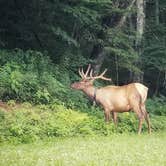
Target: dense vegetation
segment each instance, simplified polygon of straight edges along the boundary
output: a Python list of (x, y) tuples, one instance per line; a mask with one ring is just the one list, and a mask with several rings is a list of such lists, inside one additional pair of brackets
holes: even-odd
[[(111, 123), (107, 126), (103, 120), (103, 114), (99, 107), (94, 108), (89, 100), (82, 93), (70, 89), (70, 84), (75, 81), (80, 79), (78, 76), (78, 68), (81, 66), (86, 67), (88, 63), (92, 64), (96, 75), (105, 68), (109, 68), (107, 75), (111, 77), (114, 85), (121, 85), (136, 81), (142, 82), (149, 87), (149, 98), (147, 105), (151, 118), (153, 131), (165, 130), (166, 102), (166, 24), (165, 20), (166, 10), (166, 2), (163, 0), (144, 0), (145, 7), (143, 15), (147, 16), (142, 18), (144, 23), (143, 34), (140, 33), (138, 18), (140, 10), (135, 0), (62, 0), (31, 0), (27, 1), (17, 0), (5, 1), (7, 0), (0, 0), (0, 16), (1, 20), (0, 29), (0, 98), (10, 109), (10, 111), (0, 107), (0, 142), (8, 141), (13, 142), (30, 142), (48, 137), (88, 135), (109, 135), (113, 133), (135, 132), (137, 128), (137, 121), (134, 115), (128, 114), (119, 115), (119, 124), (117, 128)], [(98, 81), (95, 86), (103, 86), (109, 83)], [(145, 125), (143, 130), (146, 131)]]
[[(100, 108), (91, 107), (91, 102), (84, 96), (80, 92), (74, 91), (69, 88), (70, 84), (70, 76), (74, 75), (77, 80), (77, 76), (66, 70), (60, 71), (61, 66), (53, 64), (53, 63), (48, 56), (44, 56), (42, 53), (30, 50), (25, 52), (19, 49), (16, 49), (12, 51), (1, 50), (1, 68), (0, 72), (1, 88), (0, 95), (3, 100), (6, 101), (10, 111), (5, 113), (3, 107), (1, 108), (0, 117), (0, 141), (2, 142), (6, 141), (15, 142), (22, 142), (26, 143), (49, 137), (88, 135), (109, 135), (113, 133), (136, 132), (138, 124), (137, 119), (133, 114), (128, 114), (119, 115), (119, 123), (117, 129), (112, 123), (108, 125), (105, 124), (103, 118), (103, 113)], [(166, 99), (163, 95), (159, 97), (154, 97), (147, 102), (147, 107), (151, 117), (153, 131), (165, 130)], [(143, 130), (147, 132), (145, 124)], [(18, 102), (22, 102), (24, 104), (19, 104)], [(33, 106), (34, 104), (38, 104), (38, 106)], [(62, 75), (66, 77), (61, 77)]]
[[(164, 0), (144, 0), (144, 10), (142, 14), (145, 16), (144, 25), (144, 31), (142, 37), (138, 35), (141, 30), (138, 26), (137, 18), (140, 10), (136, 0), (77, 0), (32, 0), (28, 1), (16, 0), (7, 1), (1, 0), (0, 5), (0, 15), (1, 19), (0, 32), (0, 46), (2, 50), (0, 56), (5, 49), (10, 60), (13, 53), (13, 49), (18, 48), (24, 50), (24, 54), (32, 54), (25, 51), (28, 50), (37, 50), (42, 54), (48, 65), (48, 56), (54, 65), (60, 66), (54, 70), (54, 74), (58, 73), (62, 82), (65, 86), (72, 81), (77, 79), (76, 75), (79, 66), (85, 66), (89, 63), (92, 63), (97, 74), (103, 68), (109, 68), (108, 74), (112, 77), (114, 84), (125, 84), (132, 81), (138, 80), (137, 76), (143, 75), (144, 84), (150, 88), (150, 95), (165, 94), (166, 82), (166, 46), (165, 37), (166, 31), (165, 24), (166, 4)], [(27, 55), (27, 59), (22, 59), (21, 63), (29, 64), (34, 61)], [(32, 52), (38, 62), (39, 52)], [(15, 61), (20, 55), (15, 52)], [(0, 62), (2, 67), (6, 62)], [(27, 68), (26, 70), (33, 70)], [(143, 78), (138, 79), (142, 81)]]
[[(29, 103), (17, 104), (13, 101), (8, 101), (8, 107), (12, 108), (12, 111), (7, 112), (0, 109), (0, 143), (6, 142), (17, 143), (28, 143), (33, 142), (39, 140), (44, 140), (48, 138), (57, 137), (62, 137), (85, 136), (96, 136), (94, 135), (103, 136), (107, 136), (111, 135), (115, 133), (136, 133), (138, 126), (138, 121), (136, 117), (133, 113), (124, 113), (118, 115), (118, 126), (116, 126), (112, 123), (106, 124), (103, 119), (103, 112), (99, 109), (93, 107), (87, 108), (83, 111), (78, 110), (74, 109), (67, 109), (65, 106), (54, 103), (47, 105), (43, 105), (33, 106)], [(150, 117), (152, 125), (153, 132), (166, 131), (166, 105), (162, 104), (163, 101), (157, 101), (160, 99), (156, 97), (155, 101), (149, 100), (147, 106), (150, 113)], [(143, 132), (147, 134), (147, 124), (143, 124)]]

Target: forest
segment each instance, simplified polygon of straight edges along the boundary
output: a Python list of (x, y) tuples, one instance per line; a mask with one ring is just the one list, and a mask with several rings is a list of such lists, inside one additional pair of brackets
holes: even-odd
[[(131, 165), (134, 161), (136, 165), (164, 165), (166, 160), (162, 157), (166, 152), (161, 150), (164, 145), (166, 126), (166, 0), (47, 0), (0, 0), (0, 111), (0, 157), (3, 166), (8, 161), (7, 165), (13, 165), (16, 161), (18, 165), (22, 165), (24, 156), (17, 161), (18, 155), (17, 151), (23, 151), (28, 156), (24, 165), (28, 165), (28, 160), (33, 165), (41, 165), (37, 155), (32, 161), (30, 153), (34, 154), (36, 149), (41, 145), (48, 153), (45, 160), (43, 158), (44, 165), (79, 165), (111, 165)], [(78, 145), (85, 144), (90, 149), (97, 151), (89, 145), (89, 141), (91, 141), (98, 147), (94, 137), (102, 137), (96, 140), (99, 144), (105, 140), (109, 145), (109, 138), (113, 143), (105, 149), (108, 153), (117, 137), (122, 134), (123, 139), (118, 140), (115, 147), (116, 153), (122, 144), (125, 148), (124, 154), (127, 154), (128, 138), (132, 136), (131, 140), (132, 144), (130, 150), (137, 149), (140, 154), (142, 153), (140, 149), (134, 145), (136, 139), (143, 148), (142, 141), (148, 142), (147, 127), (146, 123), (143, 124), (143, 136), (139, 139), (136, 134), (138, 126), (138, 120), (134, 113), (128, 113), (118, 114), (118, 124), (116, 127), (111, 121), (108, 125), (104, 121), (104, 115), (101, 107), (97, 105), (95, 107), (92, 102), (83, 92), (71, 89), (71, 84), (82, 79), (79, 74), (79, 68), (86, 70), (90, 63), (95, 77), (107, 69), (105, 76), (111, 79), (112, 82), (100, 79), (95, 81), (95, 87), (103, 87), (109, 85), (121, 86), (131, 83), (139, 82), (148, 87), (148, 98), (146, 104), (147, 110), (149, 114), (152, 128), (152, 136), (150, 139), (149, 151), (153, 151), (154, 146), (159, 148), (156, 151), (161, 155), (157, 159), (154, 152), (151, 156), (151, 162), (147, 160), (143, 161), (136, 157), (130, 162), (131, 157), (120, 154), (120, 159), (116, 160), (116, 154), (112, 151), (113, 157), (109, 160), (107, 155), (103, 156), (104, 160), (96, 159), (97, 156), (90, 154), (91, 158), (87, 158), (81, 154), (77, 160), (75, 157), (75, 162), (68, 163), (73, 157), (69, 155), (72, 152), (72, 147), (76, 141)], [(50, 149), (50, 146), (54, 146), (54, 138), (58, 148), (63, 149), (61, 139), (72, 139), (63, 143), (70, 148), (66, 152), (69, 156), (67, 161), (63, 156), (62, 150), (58, 159), (48, 155), (58, 151)], [(30, 152), (27, 148), (40, 141), (45, 141), (49, 144), (40, 143)], [(16, 150), (12, 151), (10, 145), (15, 146)], [(98, 155), (106, 153), (101, 150)], [(15, 156), (9, 161), (10, 155)], [(153, 143), (153, 138), (159, 141)], [(156, 157), (156, 163), (152, 162)], [(85, 136), (85, 140), (80, 139)], [(84, 151), (88, 153), (88, 148)], [(16, 144), (22, 145), (17, 147)], [(94, 140), (90, 140), (91, 136)], [(125, 145), (123, 141), (127, 141)], [(24, 147), (24, 144), (29, 144)]]
[[(150, 0), (137, 2), (130, 0), (125, 1), (121, 0), (90, 0), (70, 0), (66, 1), (46, 0), (35, 0), (27, 1), (13, 0), (11, 1), (1, 0), (0, 4), (1, 10), (0, 40), (1, 52), (0, 60), (1, 70), (0, 78), (1, 82), (1, 87), (7, 90), (2, 90), (0, 95), (2, 99), (6, 98), (20, 100), (29, 100), (28, 95), (33, 88), (33, 77), (41, 77), (46, 72), (52, 72), (49, 76), (57, 82), (56, 84), (60, 83), (66, 87), (78, 77), (78, 68), (87, 66), (89, 63), (93, 64), (94, 71), (97, 75), (103, 68), (108, 68), (107, 74), (113, 79), (112, 84), (119, 85), (123, 85), (135, 81), (142, 82), (149, 87), (149, 96), (166, 95), (165, 91), (166, 85), (166, 42), (165, 13), (166, 4), (164, 0)], [(56, 97), (52, 93), (44, 84), (49, 84), (49, 81), (39, 80), (45, 78), (38, 78), (38, 88), (30, 95), (35, 95), (39, 89), (40, 93), (44, 93), (43, 87), (52, 96)], [(12, 69), (10, 75), (14, 74), (12, 83), (8, 80), (6, 71)], [(26, 89), (23, 84), (29, 84), (29, 89)], [(26, 97), (23, 96), (19, 93), (24, 93)], [(55, 69), (50, 70), (51, 66)], [(20, 77), (24, 74), (24, 78)]]

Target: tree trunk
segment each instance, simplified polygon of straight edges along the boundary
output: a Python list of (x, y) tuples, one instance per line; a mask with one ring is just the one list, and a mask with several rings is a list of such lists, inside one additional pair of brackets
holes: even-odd
[(136, 48), (139, 50), (141, 48), (143, 35), (144, 29), (145, 20), (144, 5), (144, 1), (146, 0), (137, 0), (137, 4), (136, 2), (137, 6), (137, 24), (136, 29), (137, 27), (136, 31), (137, 29), (136, 40)]
[(154, 94), (154, 96), (157, 96), (159, 88), (160, 78), (161, 72), (159, 71), (157, 78), (155, 91)]
[[(159, 25), (159, 1), (157, 0), (155, 0), (155, 19), (156, 25)], [(161, 71), (159, 69), (158, 77), (157, 75), (156, 82), (156, 89), (155, 90), (154, 95), (155, 97), (158, 93), (159, 86), (160, 80)]]
[(155, 0), (155, 17), (156, 25), (159, 25), (159, 0)]
[(94, 74), (97, 75), (99, 74), (101, 67), (104, 61), (105, 55), (105, 53), (104, 48), (100, 48), (102, 49), (97, 53), (97, 58), (95, 59), (94, 70)]
[(165, 68), (164, 75), (163, 87), (166, 88), (166, 70)]
[[(139, 57), (136, 63), (137, 66), (141, 66), (141, 59), (142, 49), (143, 43), (142, 45), (143, 35), (144, 29), (145, 19), (145, 15), (144, 8), (145, 0), (137, 0), (136, 4), (137, 10), (137, 14), (136, 29), (136, 35), (135, 48), (137, 52)], [(143, 82), (143, 73), (144, 75), (143, 71), (142, 73), (135, 72), (134, 75), (133, 81), (134, 79), (135, 83), (136, 81), (141, 82)]]
[[(129, 17), (129, 27), (131, 32), (133, 32), (135, 30), (134, 23), (132, 18), (132, 14), (130, 14)], [(132, 69), (129, 69), (129, 82), (132, 82), (133, 80), (133, 73)], [(134, 41), (133, 37), (130, 37), (129, 39), (132, 46), (133, 47), (134, 47), (135, 39)], [(130, 35), (129, 34), (129, 36), (130, 36)]]
[[(105, 51), (103, 47), (100, 53), (99, 51), (98, 55), (97, 53), (97, 58), (95, 59), (95, 63), (94, 68), (95, 74), (98, 74), (102, 65), (104, 61), (105, 55)], [(134, 4), (136, 1), (137, 0), (132, 0), (128, 7), (127, 8), (127, 12), (123, 15), (118, 23), (115, 28), (120, 28), (125, 24), (127, 17), (129, 14), (129, 13), (134, 5)]]
[(116, 73), (116, 84), (118, 87), (119, 83), (119, 70), (118, 57), (119, 56), (115, 55), (115, 59)]

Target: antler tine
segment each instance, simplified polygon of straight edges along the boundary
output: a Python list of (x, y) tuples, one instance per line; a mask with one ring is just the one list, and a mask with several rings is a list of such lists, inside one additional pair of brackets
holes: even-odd
[(83, 74), (80, 69), (79, 67), (79, 71), (78, 69), (79, 75), (82, 77), (80, 78), (84, 78)]
[(91, 67), (91, 64), (89, 64), (87, 70), (85, 74), (85, 76), (86, 78), (88, 74)]
[(98, 76), (103, 76), (107, 71), (107, 69), (106, 69)]
[(111, 78), (107, 78), (103, 76), (99, 78), (101, 78), (101, 79), (109, 81), (113, 81), (112, 80)]
[(98, 76), (92, 78), (97, 79), (101, 79), (109, 81), (113, 81), (112, 80), (111, 78), (107, 78), (103, 76), (106, 72), (108, 70), (106, 69)]
[(85, 79), (86, 77), (86, 76), (83, 70), (83, 66), (81, 69), (82, 78)]
[(92, 77), (93, 71), (93, 69), (91, 69), (90, 74), (91, 79), (93, 76)]

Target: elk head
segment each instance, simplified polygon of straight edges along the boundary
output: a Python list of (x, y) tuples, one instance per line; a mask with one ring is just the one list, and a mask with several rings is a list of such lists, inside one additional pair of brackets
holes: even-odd
[[(93, 76), (93, 69), (91, 69), (91, 65), (89, 64), (87, 69), (86, 72), (84, 72), (82, 67), (80, 70), (80, 67), (78, 71), (80, 76), (81, 76), (82, 79), (78, 82), (76, 82), (72, 84), (71, 85), (72, 88), (75, 89), (82, 90), (88, 87), (93, 85), (94, 80), (99, 79), (101, 79), (111, 81), (111, 78), (108, 78), (104, 77), (105, 72), (106, 74), (107, 69), (104, 70), (101, 74), (97, 76)], [(89, 77), (88, 75), (89, 73)]]

